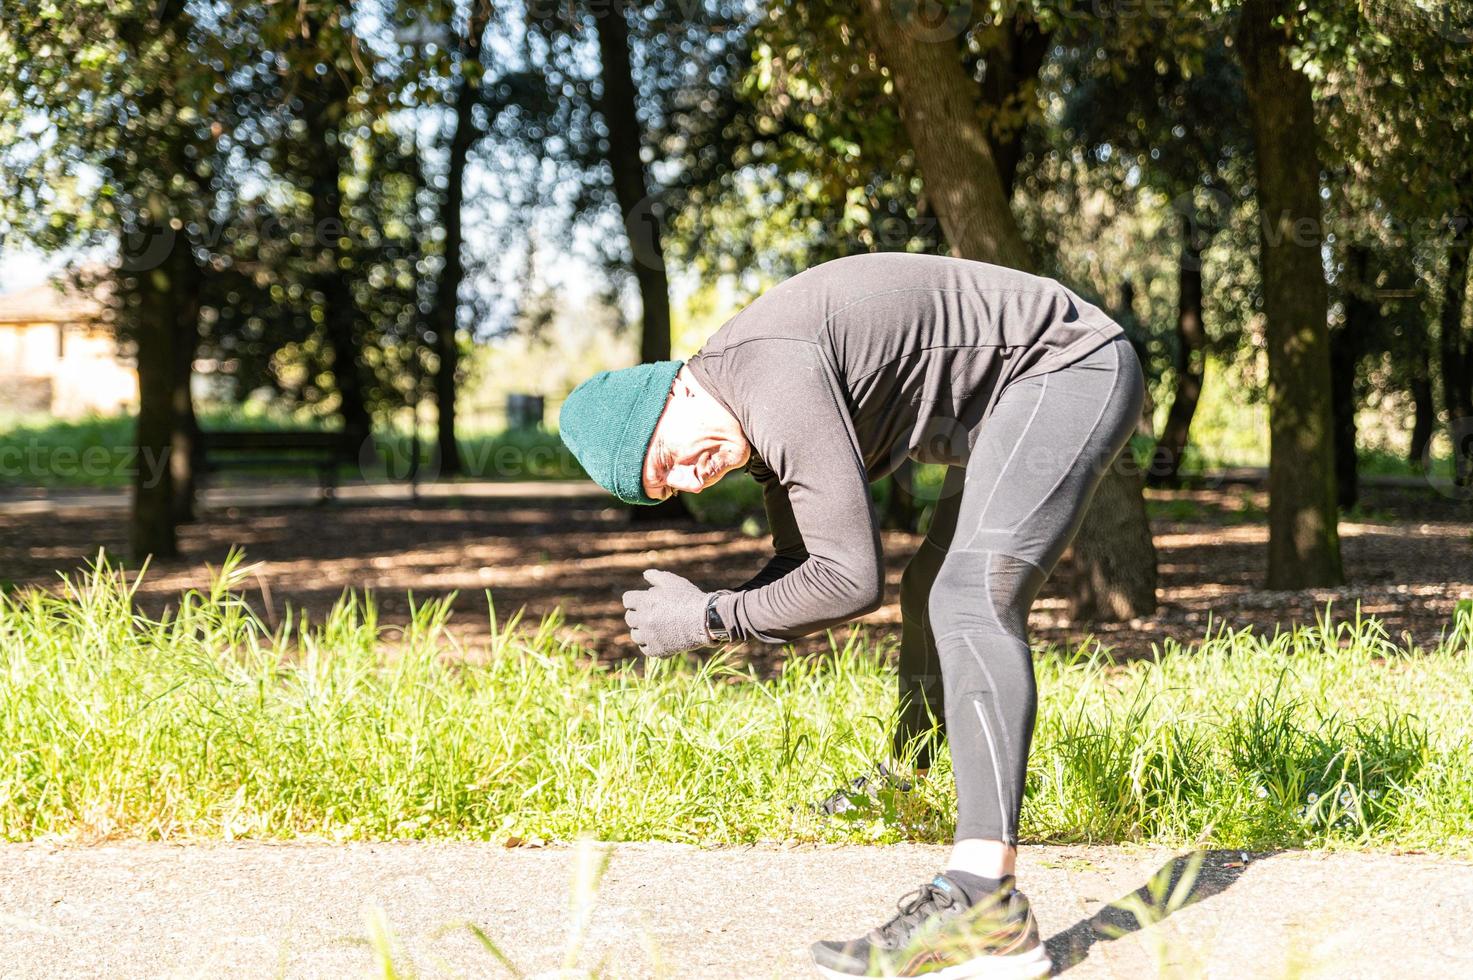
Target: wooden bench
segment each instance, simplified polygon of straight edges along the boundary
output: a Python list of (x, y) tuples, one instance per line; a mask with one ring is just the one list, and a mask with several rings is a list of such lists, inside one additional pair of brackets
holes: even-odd
[(195, 445), (195, 472), (200, 481), (209, 474), (229, 469), (272, 468), (311, 468), (317, 471), (323, 501), (332, 499), (337, 485), (339, 467), (358, 463), (357, 456), (346, 444), (341, 432), (298, 430), (205, 430), (199, 432)]

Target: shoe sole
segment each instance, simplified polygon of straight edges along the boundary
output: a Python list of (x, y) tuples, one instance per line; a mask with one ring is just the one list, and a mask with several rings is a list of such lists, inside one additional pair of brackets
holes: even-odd
[[(983, 956), (939, 970), (923, 974), (924, 980), (1027, 980), (1048, 975), (1053, 965), (1042, 943), (1028, 952), (1009, 956)], [(854, 974), (841, 972), (814, 963), (819, 974), (831, 980), (854, 980), (858, 977), (876, 980), (903, 980), (899, 974)]]

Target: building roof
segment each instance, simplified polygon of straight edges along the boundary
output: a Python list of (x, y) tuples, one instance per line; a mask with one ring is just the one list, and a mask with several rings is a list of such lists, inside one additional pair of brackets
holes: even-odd
[(45, 282), (33, 287), (0, 295), (0, 323), (71, 323), (97, 320), (104, 307), (95, 297), (79, 292), (71, 281), (65, 280), (58, 284)]

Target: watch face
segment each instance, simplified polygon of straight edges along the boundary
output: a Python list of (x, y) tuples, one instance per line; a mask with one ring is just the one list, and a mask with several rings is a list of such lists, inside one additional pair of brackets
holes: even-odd
[(717, 610), (714, 598), (707, 604), (706, 615), (706, 626), (708, 634), (715, 640), (725, 640), (729, 638), (729, 632), (724, 625)]

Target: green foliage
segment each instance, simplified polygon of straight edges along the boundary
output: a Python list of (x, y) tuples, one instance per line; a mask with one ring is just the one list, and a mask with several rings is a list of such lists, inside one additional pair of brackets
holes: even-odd
[[(697, 842), (946, 840), (954, 793), (945, 755), (912, 793), (878, 793), (847, 820), (821, 819), (810, 805), (886, 756), (895, 711), (889, 643), (855, 635), (820, 657), (793, 657), (769, 677), (720, 657), (610, 666), (592, 661), (556, 616), (538, 626), (496, 622), (484, 647), (464, 652), (445, 632), (448, 603), (417, 603), (400, 639), (388, 643), (371, 599), (349, 596), (320, 624), (294, 618), (273, 633), (233, 591), (251, 572), (232, 559), (209, 591), (186, 593), (168, 618), (155, 621), (132, 611), (129, 582), (104, 568), (70, 580), (63, 595), (26, 591), (0, 596), (0, 731), (11, 760), (0, 772), (0, 838), (323, 838), (334, 839), (656, 839)], [(1473, 612), (1463, 611), (1438, 648), (1414, 651), (1394, 644), (1375, 620), (1327, 623), (1269, 637), (1217, 628), (1189, 648), (1167, 642), (1153, 659), (1117, 666), (1095, 645), (1039, 655), (1040, 708), (1023, 828), (1027, 841), (1134, 841), (1264, 848), (1303, 845), (1409, 846), (1473, 854)]]
[[(467, 200), (471, 281), (496, 284), (462, 298), (461, 330), (512, 321), (500, 315), (543, 285), (530, 258), (538, 236), (554, 225), (554, 250), (576, 251), (568, 214), (587, 222), (593, 261), (628, 270), (606, 164), (594, 35), (603, 5), (577, 3), (490, 11), (484, 63), (466, 59), (467, 0), (400, 0), (363, 6), (193, 0), (0, 0), (0, 242), (26, 241), (49, 250), (122, 244), (122, 280), (149, 273), (150, 228), (186, 240), (198, 270), (200, 353), (219, 362), (243, 393), (266, 385), (326, 412), (338, 409), (344, 367), (329, 325), (343, 325), (362, 355), (365, 401), (383, 423), (418, 398), (438, 364), (423, 344), (444, 246), (436, 210), (443, 201), (444, 110), (464, 81), (478, 86), (473, 155), (482, 193)], [(1242, 1), (1090, 5), (1067, 0), (967, 3), (917, 5), (980, 83), (977, 102), (1000, 158), (1017, 159), (1018, 220), (1050, 271), (1107, 307), (1144, 339), (1159, 397), (1171, 391), (1177, 257), (1184, 217), (1206, 239), (1207, 331), (1223, 374), (1207, 384), (1246, 404), (1264, 388), (1256, 336), (1258, 222), (1236, 56), (1226, 45)], [(653, 195), (649, 219), (662, 226), (677, 284), (683, 267), (706, 279), (692, 291), (701, 317), (683, 339), (697, 342), (740, 299), (813, 262), (857, 251), (946, 249), (894, 101), (891, 80), (858, 35), (854, 8), (827, 0), (661, 2), (626, 7)], [(1296, 61), (1315, 82), (1334, 247), (1329, 258), (1337, 324), (1347, 299), (1369, 296), (1381, 309), (1369, 346), (1385, 363), (1359, 375), (1367, 401), (1424, 380), (1446, 283), (1447, 247), (1468, 212), (1469, 86), (1453, 84), (1473, 67), (1467, 4), (1335, 2), (1290, 11)], [(1347, 242), (1373, 248), (1373, 267), (1362, 277), (1347, 273)], [(146, 320), (122, 303), (114, 313), (125, 338)], [(551, 391), (568, 387), (567, 367), (549, 369)], [(1207, 458), (1249, 458), (1237, 445)], [(1134, 290), (1134, 310), (1121, 308), (1124, 282)]]
[[(242, 395), (263, 385), (330, 410), (344, 406), (348, 367), (363, 373), (363, 403), (385, 414), (405, 404), (428, 370), (418, 338), (438, 239), (422, 218), (435, 200), (411, 127), (390, 125), (389, 114), (437, 104), (447, 66), (432, 46), (395, 45), (391, 34), (406, 5), (391, 2), (369, 17), (342, 5), (250, 3), (59, 0), (45, 4), (0, 0), (0, 243), (12, 235), (49, 250), (99, 249), (109, 267), (86, 278), (110, 281), (108, 315), (123, 339), (156, 350), (160, 315), (143, 304), (177, 304), (179, 343), (219, 361)], [(415, 0), (409, 14), (449, 21), (455, 3)], [(187, 277), (162, 263), (179, 250), (193, 268)]]
[(919, 206), (920, 183), (894, 101), (866, 46), (857, 42), (858, 11), (845, 5), (779, 0), (756, 25), (751, 42), (752, 62), (739, 87), (734, 144), (726, 158), (700, 173), (703, 209), (687, 209), (673, 227), (675, 239), (703, 272), (735, 275), (744, 289), (752, 291), (822, 261), (846, 254), (870, 251), (935, 249), (940, 225)]

